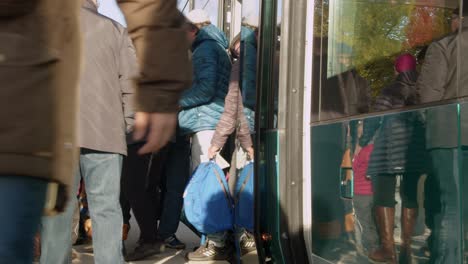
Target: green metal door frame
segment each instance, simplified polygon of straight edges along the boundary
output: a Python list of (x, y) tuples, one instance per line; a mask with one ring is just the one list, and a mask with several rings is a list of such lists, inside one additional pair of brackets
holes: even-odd
[(303, 125), (304, 81), (305, 44), (307, 9), (307, 0), (283, 0), (283, 11), (280, 59), (281, 64), (280, 71), (279, 105), (278, 124), (279, 129), (280, 175), (280, 186), (283, 196), (280, 202), (285, 219), (287, 230), (282, 236), (284, 243), (289, 245), (291, 263), (307, 263), (308, 259), (303, 233), (303, 195), (303, 162), (302, 158), (303, 152)]
[[(270, 245), (272, 253), (282, 255), (273, 259), (277, 262), (288, 263), (309, 263), (304, 239), (303, 220), (302, 214), (303, 206), (303, 170), (303, 128), (304, 68), (306, 45), (305, 41), (307, 13), (307, 0), (283, 0), (282, 5), (281, 38), (278, 107), (278, 124), (277, 128), (278, 142), (278, 191), (277, 199), (271, 199), (267, 202), (274, 203), (279, 208), (278, 219), (278, 227), (267, 231), (276, 232)], [(256, 121), (256, 157), (260, 157), (260, 149), (264, 143), (264, 137), (267, 133), (266, 129), (271, 129), (272, 120), (265, 114), (275, 110), (267, 103), (271, 101), (273, 86), (274, 62), (276, 42), (276, 9), (278, 1), (272, 1), (264, 0), (261, 7), (261, 22), (259, 46)], [(255, 228), (260, 258), (264, 260), (266, 251), (261, 236), (267, 224), (260, 222), (261, 218), (259, 214), (262, 210), (261, 195), (260, 177), (256, 177), (256, 183), (255, 196), (256, 228)], [(257, 163), (256, 174), (260, 176), (260, 169)], [(272, 175), (263, 175), (268, 178)]]

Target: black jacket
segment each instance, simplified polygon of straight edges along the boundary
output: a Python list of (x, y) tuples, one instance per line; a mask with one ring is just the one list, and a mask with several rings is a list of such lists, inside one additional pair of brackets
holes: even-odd
[[(426, 159), (425, 156), (425, 140), (423, 123), (420, 112), (404, 112), (369, 118), (364, 121), (364, 127), (363, 134), (359, 142), (362, 147), (374, 140), (374, 149), (371, 155), (368, 168), (367, 175), (414, 173), (416, 174), (424, 172)], [(381, 93), (376, 100), (375, 107), (375, 111), (381, 111), (398, 108), (415, 104), (416, 100), (415, 84), (417, 79), (417, 72), (405, 72), (399, 74), (395, 82), (383, 89)]]

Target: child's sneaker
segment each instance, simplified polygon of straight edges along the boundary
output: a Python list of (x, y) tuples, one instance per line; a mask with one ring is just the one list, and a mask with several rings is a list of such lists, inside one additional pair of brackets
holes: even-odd
[(204, 245), (198, 248), (196, 251), (188, 253), (186, 257), (189, 261), (203, 261), (224, 260), (228, 260), (231, 258), (232, 248), (227, 246), (221, 247), (217, 247), (213, 244), (215, 243), (209, 243), (209, 242)]
[(247, 232), (241, 237), (240, 242), (241, 255), (243, 256), (247, 254), (256, 250), (256, 245), (255, 240), (253, 236)]

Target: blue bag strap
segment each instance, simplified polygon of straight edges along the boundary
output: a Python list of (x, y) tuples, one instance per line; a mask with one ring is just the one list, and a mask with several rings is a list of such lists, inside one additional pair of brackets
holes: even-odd
[[(219, 171), (214, 167), (212, 168), (217, 179), (222, 188), (224, 194), (227, 202), (228, 208), (232, 208), (232, 205), (231, 198), (227, 190), (227, 188), (224, 182), (225, 182), (225, 178), (223, 182), (223, 180), (219, 173)], [(217, 166), (216, 163), (213, 162), (214, 165)]]
[[(239, 190), (236, 194), (235, 200), (235, 204), (237, 204), (240, 199), (240, 195), (243, 191), (247, 185), (248, 182), (250, 178), (253, 174), (253, 166), (249, 166), (249, 170), (246, 177), (245, 178), (242, 184), (240, 189)], [(252, 162), (246, 165), (247, 166), (253, 163)]]

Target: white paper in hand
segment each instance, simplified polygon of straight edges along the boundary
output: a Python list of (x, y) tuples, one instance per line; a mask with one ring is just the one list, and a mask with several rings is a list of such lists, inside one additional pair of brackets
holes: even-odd
[(219, 165), (221, 169), (224, 169), (230, 167), (230, 165), (222, 156), (218, 154), (215, 158), (215, 162)]

